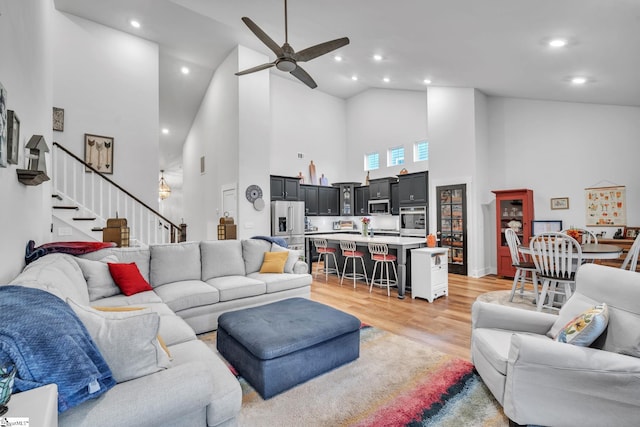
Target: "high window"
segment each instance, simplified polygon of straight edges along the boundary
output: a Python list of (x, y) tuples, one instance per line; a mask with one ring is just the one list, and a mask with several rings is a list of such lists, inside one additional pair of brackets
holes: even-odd
[(415, 162), (428, 160), (429, 156), (429, 151), (428, 142), (426, 141), (420, 141), (415, 143), (414, 144), (414, 160)]
[(364, 166), (365, 170), (374, 170), (379, 169), (380, 165), (379, 164), (379, 153), (375, 152), (376, 153), (369, 153), (365, 155), (364, 162)]
[(404, 165), (404, 147), (396, 147), (388, 150), (388, 166)]

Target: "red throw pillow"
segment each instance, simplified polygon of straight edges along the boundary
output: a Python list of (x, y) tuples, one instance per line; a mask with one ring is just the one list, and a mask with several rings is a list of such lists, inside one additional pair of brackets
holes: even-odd
[(153, 290), (149, 283), (144, 279), (135, 263), (108, 263), (110, 273), (115, 283), (126, 296), (130, 296), (141, 292)]

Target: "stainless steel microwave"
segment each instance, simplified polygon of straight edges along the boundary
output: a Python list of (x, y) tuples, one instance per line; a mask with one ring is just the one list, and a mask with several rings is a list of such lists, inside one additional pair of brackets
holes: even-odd
[(389, 199), (379, 199), (377, 200), (369, 200), (368, 205), (368, 211), (369, 215), (391, 215), (391, 207)]

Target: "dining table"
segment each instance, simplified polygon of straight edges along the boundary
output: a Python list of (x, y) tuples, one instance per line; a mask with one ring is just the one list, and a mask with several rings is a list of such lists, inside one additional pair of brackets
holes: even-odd
[(364, 247), (364, 252), (368, 253), (367, 247), (370, 242), (387, 244), (389, 248), (396, 250), (398, 274), (398, 299), (404, 299), (405, 295), (406, 279), (410, 272), (407, 267), (407, 260), (410, 254), (407, 252), (413, 249), (426, 246), (426, 239), (422, 237), (388, 236), (364, 236), (360, 234), (332, 233), (327, 234), (315, 234), (306, 236), (307, 240), (306, 249), (306, 259), (309, 266), (309, 271), (312, 271), (311, 266), (311, 253), (312, 239), (317, 238), (326, 239), (328, 243), (339, 246), (340, 241), (354, 241), (357, 246)]
[[(585, 260), (595, 260), (618, 259), (623, 252), (623, 248), (612, 244), (590, 243), (581, 245), (582, 259)], [(531, 255), (531, 248), (527, 245), (520, 245), (519, 248), (520, 252), (526, 255)]]

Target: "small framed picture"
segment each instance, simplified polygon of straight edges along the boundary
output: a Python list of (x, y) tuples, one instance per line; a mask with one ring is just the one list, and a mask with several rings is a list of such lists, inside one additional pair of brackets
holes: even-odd
[(625, 239), (634, 239), (640, 235), (640, 227), (625, 227), (624, 236)]
[(64, 131), (64, 109), (56, 107), (53, 107), (53, 130), (56, 131), (60, 131), (60, 132)]
[(7, 141), (7, 153), (8, 157), (7, 159), (9, 164), (18, 164), (18, 157), (20, 142), (20, 122), (17, 116), (14, 111), (8, 110), (7, 120), (8, 124)]
[(554, 210), (565, 209), (569, 209), (569, 198), (567, 197), (564, 197), (560, 198), (551, 198), (551, 209)]
[[(84, 138), (85, 146), (85, 161), (87, 164), (103, 174), (113, 174), (113, 164), (114, 138), (112, 137), (88, 134), (85, 134)], [(92, 169), (86, 168), (86, 172), (90, 172)]]

